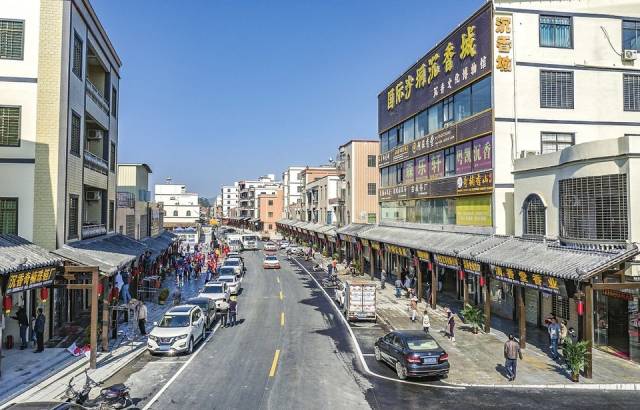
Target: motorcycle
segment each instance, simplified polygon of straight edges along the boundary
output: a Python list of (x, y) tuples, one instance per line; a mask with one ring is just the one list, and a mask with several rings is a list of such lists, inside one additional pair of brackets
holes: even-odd
[(92, 380), (85, 369), (84, 373), (85, 377), (85, 382), (81, 390), (76, 390), (73, 385), (74, 376), (70, 379), (65, 393), (66, 401), (70, 403), (72, 402), (86, 407), (103, 410), (112, 409), (122, 409), (128, 407), (133, 403), (130, 397), (129, 388), (123, 384), (115, 384), (101, 389), (99, 396), (94, 399), (89, 399), (89, 395), (92, 389), (102, 384)]

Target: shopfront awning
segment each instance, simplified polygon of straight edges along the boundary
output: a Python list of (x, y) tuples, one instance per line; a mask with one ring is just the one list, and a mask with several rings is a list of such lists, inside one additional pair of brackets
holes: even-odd
[(144, 243), (120, 234), (112, 234), (86, 240), (71, 242), (56, 250), (53, 253), (77, 264), (88, 266), (98, 266), (101, 273), (109, 276), (114, 274), (143, 254), (147, 251), (154, 251)]
[(143, 239), (142, 241), (151, 251), (151, 259), (154, 260), (156, 259), (177, 241), (178, 241), (178, 237), (172, 233), (168, 231), (164, 231), (163, 233), (155, 237), (148, 237)]
[(0, 234), (0, 275), (8, 274), (14, 272), (36, 269), (61, 264), (63, 260), (62, 258), (37, 245), (34, 244), (23, 238), (16, 235), (4, 234)]
[(376, 227), (376, 225), (366, 224), (350, 224), (340, 228), (336, 230), (341, 239), (361, 237), (365, 232)]

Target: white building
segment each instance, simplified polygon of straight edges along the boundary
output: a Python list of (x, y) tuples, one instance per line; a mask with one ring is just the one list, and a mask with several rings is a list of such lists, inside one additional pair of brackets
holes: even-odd
[(337, 215), (339, 204), (338, 200), (339, 196), (338, 192), (342, 182), (340, 175), (327, 175), (306, 184), (303, 194), (303, 205), (306, 216), (306, 221), (322, 224), (332, 225), (338, 225), (338, 220)]
[(296, 204), (301, 197), (303, 186), (299, 178), (299, 173), (305, 169), (305, 167), (297, 166), (290, 166), (284, 171), (282, 175), (284, 195), (284, 206), (285, 218), (290, 219), (294, 219), (296, 215), (290, 215), (290, 205)]
[(186, 186), (181, 184), (172, 184), (169, 180), (166, 184), (155, 184), (155, 202), (162, 203), (165, 211), (164, 224), (164, 228), (187, 227), (192, 227), (197, 225), (200, 217), (200, 208), (198, 202), (198, 193), (188, 193)]
[(221, 197), (222, 203), (223, 217), (229, 217), (229, 210), (233, 208), (237, 208), (238, 204), (238, 183), (236, 182), (232, 185), (226, 185), (221, 187)]
[(268, 174), (255, 180), (242, 180), (237, 182), (238, 186), (238, 217), (248, 217), (254, 219), (258, 219), (258, 196), (267, 194), (272, 195), (283, 185), (279, 182), (275, 182), (275, 174)]

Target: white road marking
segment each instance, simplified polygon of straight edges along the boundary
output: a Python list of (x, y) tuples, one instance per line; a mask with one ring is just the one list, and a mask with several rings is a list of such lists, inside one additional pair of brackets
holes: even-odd
[(178, 370), (156, 394), (143, 408), (142, 410), (148, 410), (160, 397), (166, 390), (178, 377), (195, 358), (200, 352), (204, 347), (211, 339), (220, 326), (220, 322), (218, 322), (212, 331), (196, 351), (191, 354), (191, 356)]

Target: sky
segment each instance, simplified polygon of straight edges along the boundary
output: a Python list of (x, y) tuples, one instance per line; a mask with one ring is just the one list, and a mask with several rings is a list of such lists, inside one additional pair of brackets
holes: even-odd
[(215, 197), (222, 185), (271, 173), (280, 179), (283, 171), (290, 165), (320, 165), (336, 155), (338, 146), (352, 139), (377, 139), (377, 94), (483, 4), (484, 0), (433, 1), (323, 0), (258, 1), (240, 0), (90, 0), (123, 63), (121, 74), (118, 160), (122, 163), (148, 163), (153, 171), (151, 183), (160, 183), (168, 177), (205, 197)]

